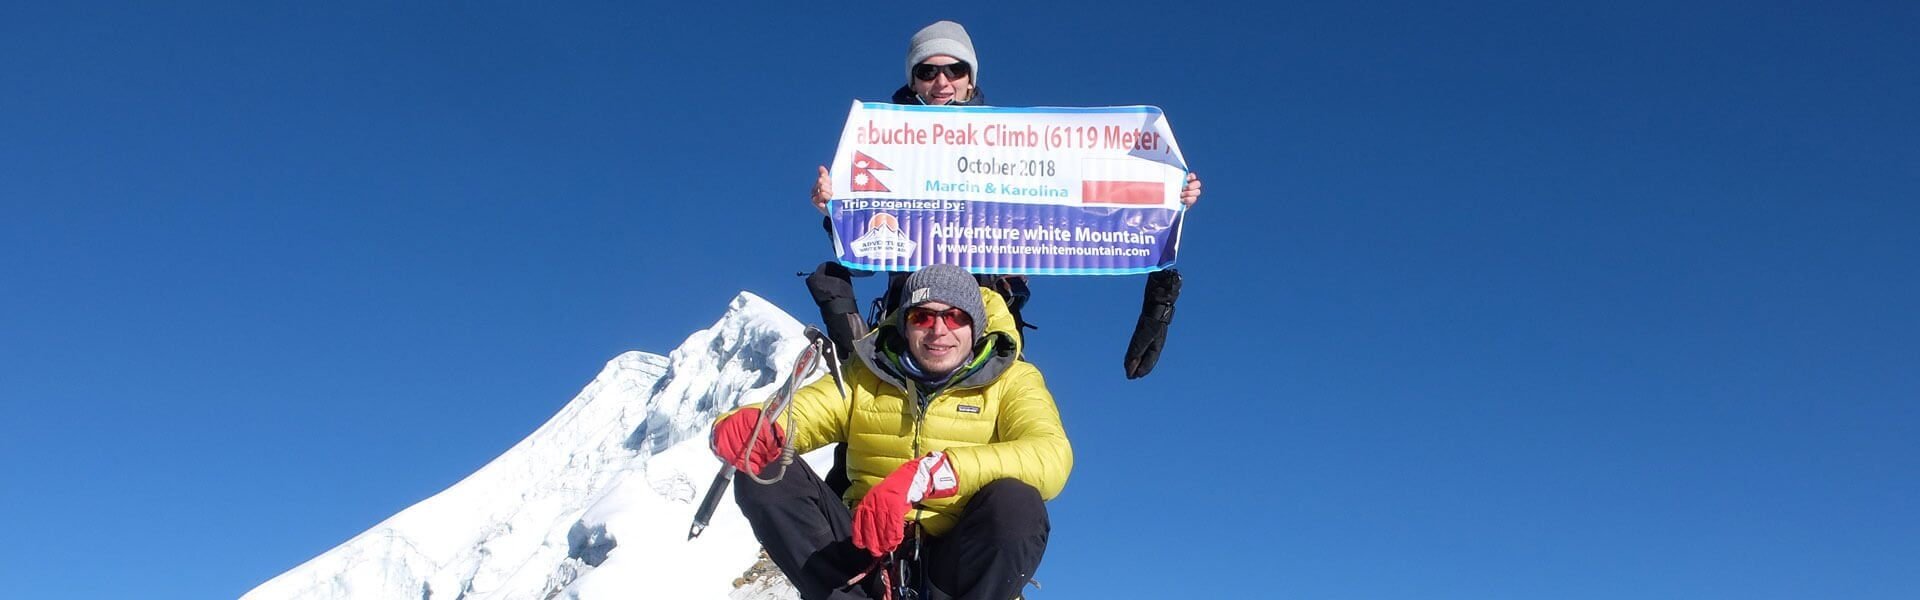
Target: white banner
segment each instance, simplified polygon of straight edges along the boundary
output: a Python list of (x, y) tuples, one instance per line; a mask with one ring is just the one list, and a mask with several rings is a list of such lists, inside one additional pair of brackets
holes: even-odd
[(1123, 274), (1153, 271), (1174, 264), (1182, 211), (1179, 196), (1186, 174), (1184, 159), (1160, 109), (1143, 106), (1083, 108), (939, 107), (856, 102), (851, 109), (832, 168), (833, 200), (830, 206), (840, 262), (866, 270), (910, 270), (935, 263), (956, 264), (978, 273), (1059, 274)]

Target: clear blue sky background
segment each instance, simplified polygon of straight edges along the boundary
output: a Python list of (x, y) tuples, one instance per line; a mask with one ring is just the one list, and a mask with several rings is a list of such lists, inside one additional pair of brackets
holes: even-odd
[(1167, 355), (1151, 378), (1125, 382), (1119, 360), (1137, 308), (1141, 278), (1039, 280), (1031, 352), (1059, 398), (1079, 455), (1035, 598), (1920, 598), (1920, 244), (1920, 9), (1912, 3), (1345, 3), (1338, 7), (1226, 4), (877, 3), (736, 9), (728, 3), (359, 3), (270, 7), (248, 2), (183, 8), (13, 2), (0, 12), (0, 586), (7, 597), (231, 598), (458, 480), (532, 431), (621, 350), (668, 351), (746, 288), (815, 320), (799, 278), (827, 248), (805, 196), (816, 164), (829, 160), (849, 99), (884, 99), (900, 82), (906, 37), (938, 17), (964, 21), (980, 49), (983, 88), (997, 105), (1161, 105), (1207, 192), (1188, 222), (1180, 266), (1189, 279)]

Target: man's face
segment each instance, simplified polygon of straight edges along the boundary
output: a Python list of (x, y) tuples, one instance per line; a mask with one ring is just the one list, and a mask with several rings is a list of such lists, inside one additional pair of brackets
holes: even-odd
[(907, 309), (905, 321), (905, 335), (909, 351), (917, 363), (929, 374), (942, 375), (950, 373), (970, 358), (973, 350), (973, 323), (965, 312), (940, 302), (927, 302)]

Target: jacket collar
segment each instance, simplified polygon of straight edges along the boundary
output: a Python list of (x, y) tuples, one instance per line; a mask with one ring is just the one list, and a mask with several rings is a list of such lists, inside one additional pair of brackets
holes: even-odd
[[(975, 355), (958, 370), (959, 374), (948, 379), (945, 385), (933, 389), (959, 389), (981, 387), (991, 384), (1018, 360), (1020, 341), (1014, 321), (1004, 302), (994, 292), (981, 288), (988, 330), (975, 344)], [(898, 367), (897, 356), (905, 351), (901, 329), (905, 311), (897, 310), (871, 332), (854, 342), (854, 354), (882, 381), (904, 391), (909, 389), (909, 382), (920, 388)]]

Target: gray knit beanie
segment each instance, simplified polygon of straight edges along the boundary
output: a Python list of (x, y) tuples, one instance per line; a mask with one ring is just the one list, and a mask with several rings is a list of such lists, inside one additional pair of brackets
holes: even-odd
[(953, 21), (941, 20), (925, 27), (911, 37), (906, 62), (906, 81), (913, 81), (913, 68), (930, 57), (938, 55), (948, 55), (965, 62), (971, 67), (973, 84), (978, 87), (981, 66), (977, 59), (972, 41), (964, 27)]
[(904, 285), (905, 300), (902, 309), (930, 302), (940, 302), (960, 309), (973, 319), (973, 339), (977, 341), (982, 335), (988, 324), (980, 290), (975, 277), (963, 268), (952, 265), (937, 264), (925, 267), (909, 275)]

